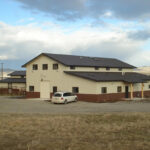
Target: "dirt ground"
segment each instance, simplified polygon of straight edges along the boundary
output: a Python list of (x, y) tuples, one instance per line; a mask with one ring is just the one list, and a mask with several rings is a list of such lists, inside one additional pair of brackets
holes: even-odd
[(101, 113), (99, 114), (86, 114), (62, 115), (40, 114), (0, 114), (0, 150), (150, 150), (150, 113)]
[(150, 112), (150, 100), (146, 100), (140, 101), (141, 100), (131, 101), (127, 101), (111, 103), (98, 103), (80, 102), (82, 101), (70, 103), (65, 105), (63, 104), (53, 104), (48, 101), (45, 101), (37, 99), (25, 99), (16, 97), (6, 97), (2, 96), (4, 97), (0, 97), (0, 113), (29, 113), (34, 114), (32, 113), (49, 114), (81, 114), (96, 113), (115, 112)]

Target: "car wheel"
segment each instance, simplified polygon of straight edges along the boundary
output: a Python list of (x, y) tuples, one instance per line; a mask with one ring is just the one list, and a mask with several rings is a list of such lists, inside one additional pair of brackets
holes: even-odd
[(65, 99), (64, 104), (67, 104), (67, 100), (66, 101)]
[(77, 102), (78, 100), (77, 96), (74, 101)]

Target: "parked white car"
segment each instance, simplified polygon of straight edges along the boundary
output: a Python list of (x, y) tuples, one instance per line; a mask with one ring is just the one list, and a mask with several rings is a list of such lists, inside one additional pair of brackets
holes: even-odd
[(77, 101), (78, 100), (77, 96), (72, 93), (68, 92), (58, 92), (54, 93), (54, 95), (52, 97), (52, 98), (51, 102), (54, 103), (62, 103), (67, 104), (69, 102)]

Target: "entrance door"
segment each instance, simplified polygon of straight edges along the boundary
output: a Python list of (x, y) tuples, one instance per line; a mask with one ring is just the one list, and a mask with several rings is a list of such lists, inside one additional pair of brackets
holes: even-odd
[(129, 87), (127, 86), (125, 86), (125, 98), (129, 98)]
[(43, 81), (42, 83), (41, 81), (40, 88), (40, 98), (46, 99), (50, 99), (50, 86), (49, 82)]

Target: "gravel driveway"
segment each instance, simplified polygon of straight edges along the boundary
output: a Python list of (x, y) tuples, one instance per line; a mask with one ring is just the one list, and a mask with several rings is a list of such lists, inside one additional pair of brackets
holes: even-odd
[(114, 112), (150, 112), (150, 101), (129, 101), (110, 103), (98, 103), (80, 102), (82, 101), (70, 103), (65, 105), (63, 104), (53, 104), (48, 101), (44, 101), (37, 99), (29, 99), (5, 97), (0, 97), (0, 113), (39, 113), (58, 114), (74, 114), (78, 113), (82, 114), (93, 113)]

